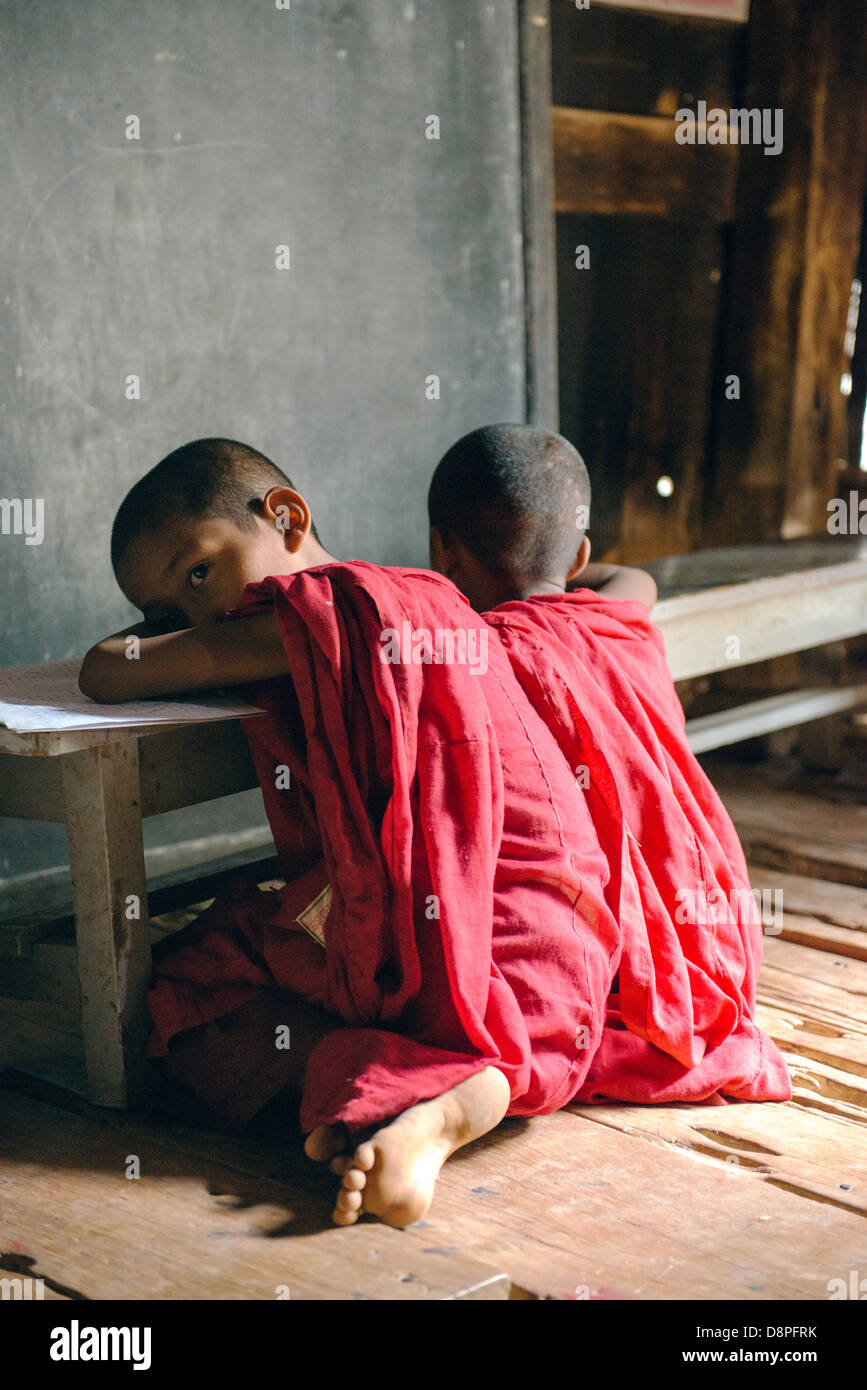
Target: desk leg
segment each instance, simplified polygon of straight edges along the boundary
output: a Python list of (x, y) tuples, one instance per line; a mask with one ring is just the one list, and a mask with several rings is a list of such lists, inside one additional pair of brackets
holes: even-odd
[[(105, 745), (62, 756), (63, 785), (74, 902), (86, 1065), (90, 1098), (97, 1105), (124, 1108), (142, 1092), (147, 1018), (145, 995), (151, 967), (141, 816), (137, 738)], [(138, 898), (139, 918), (129, 917), (127, 905), (130, 898)]]

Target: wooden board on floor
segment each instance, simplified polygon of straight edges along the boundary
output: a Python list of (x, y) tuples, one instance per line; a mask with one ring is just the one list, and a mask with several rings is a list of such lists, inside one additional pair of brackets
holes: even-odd
[(754, 775), (745, 777), (743, 768), (722, 772), (715, 767), (713, 780), (736, 827), (748, 860), (756, 868), (766, 865), (771, 868), (867, 888), (867, 806), (848, 803), (839, 804), (802, 793), (767, 787)]
[[(780, 1189), (745, 1174), (735, 1181), (718, 1165), (700, 1161), (697, 1155), (651, 1144), (641, 1137), (613, 1130), (587, 1109), (579, 1114), (564, 1111), (528, 1122), (508, 1121), (501, 1127), (502, 1142), (476, 1144), (445, 1166), (429, 1217), (431, 1238), (439, 1245), (453, 1245), (480, 1261), (505, 1265), (514, 1283), (542, 1296), (654, 1299), (826, 1299), (829, 1279), (845, 1276), (863, 1257), (867, 1228), (862, 1217), (801, 1193)], [(715, 1126), (720, 1109), (703, 1109), (704, 1123)]]
[(753, 886), (782, 891), (784, 915), (797, 915), (851, 932), (863, 932), (867, 937), (867, 890), (818, 878), (757, 866), (749, 870)]
[[(0, 1265), (8, 1252), (34, 1260), (31, 1271), (90, 1299), (270, 1300), (284, 1288), (292, 1299), (374, 1299), (429, 1300), (508, 1297), (509, 1287), (503, 1267), (480, 1262), (461, 1247), (442, 1251), (421, 1229), (406, 1234), (369, 1222), (344, 1230), (328, 1225), (330, 1196), (337, 1179), (314, 1168), (306, 1186), (257, 1177), (188, 1151), (154, 1127), (128, 1120), (99, 1122), (0, 1091), (0, 1132), (4, 1133), (3, 1206), (0, 1216)], [(133, 1155), (140, 1161), (140, 1178), (125, 1176)]]
[(845, 1071), (850, 1071), (867, 1078), (867, 1027), (853, 1023), (830, 1023), (822, 1017), (814, 1017), (809, 1009), (797, 1009), (784, 1004), (773, 1004), (760, 999), (756, 1012), (756, 1021), (774, 1040), (785, 1054), (801, 1055)]
[(831, 1026), (844, 1026), (856, 1023), (867, 1027), (867, 1003), (862, 996), (852, 994), (842, 987), (776, 967), (768, 962), (766, 953), (766, 961), (760, 975), (757, 991), (758, 998), (763, 1002), (798, 1010)]
[(744, 1104), (715, 1107), (683, 1106), (619, 1106), (581, 1107), (576, 1113), (626, 1134), (637, 1135), (661, 1146), (675, 1146), (722, 1170), (730, 1179), (749, 1177), (867, 1217), (867, 1129), (847, 1120), (787, 1104)]
[(845, 1119), (863, 1128), (867, 1125), (867, 1079), (860, 1075), (841, 1068), (835, 1058), (830, 1062), (784, 1053), (792, 1081), (793, 1103), (802, 1108)]
[(765, 966), (797, 976), (809, 982), (817, 982), (856, 997), (846, 1006), (851, 1018), (858, 1018), (867, 1023), (867, 961), (844, 955), (836, 955), (824, 950), (818, 951), (812, 947), (766, 934), (764, 942), (764, 960)]

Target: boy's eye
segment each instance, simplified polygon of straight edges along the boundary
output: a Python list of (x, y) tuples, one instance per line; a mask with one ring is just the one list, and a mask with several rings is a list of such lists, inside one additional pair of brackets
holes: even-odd
[(190, 570), (188, 574), (188, 582), (193, 589), (197, 588), (203, 583), (209, 567), (206, 562), (201, 562)]

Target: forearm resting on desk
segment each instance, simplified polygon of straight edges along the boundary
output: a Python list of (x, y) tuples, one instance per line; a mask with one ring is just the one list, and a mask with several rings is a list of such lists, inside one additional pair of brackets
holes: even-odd
[(157, 634), (144, 622), (99, 641), (85, 656), (79, 676), (79, 688), (88, 698), (107, 703), (172, 695), (188, 691), (237, 685), (287, 674), (288, 664), (276, 616), (270, 611), (228, 622), (210, 623), (180, 631)]
[(587, 588), (617, 599), (639, 601), (651, 609), (657, 600), (657, 586), (652, 577), (641, 569), (616, 565), (590, 562), (576, 578), (567, 584), (567, 592), (580, 588)]

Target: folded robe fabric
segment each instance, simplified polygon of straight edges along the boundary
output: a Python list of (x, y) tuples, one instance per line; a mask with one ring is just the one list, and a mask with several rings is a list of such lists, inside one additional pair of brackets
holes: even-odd
[[(281, 892), (267, 896), (247, 888), (225, 896), (168, 945), (149, 997), (154, 1026), (149, 1053), (165, 1057), (174, 1035), (224, 1017), (265, 989), (279, 988), (326, 1009), (336, 1027), (314, 1047), (307, 1064), (300, 1118), (303, 1129), (342, 1120), (354, 1129), (385, 1119), (494, 1063), (510, 1081), (510, 1115), (547, 1113), (567, 1103), (583, 1083), (602, 1037), (611, 985), (620, 964), (620, 930), (610, 906), (609, 868), (586, 801), (545, 724), (527, 702), (498, 638), (449, 582), (435, 574), (354, 563), (323, 566), (248, 586), (238, 616), (273, 605), (284, 641), (291, 675), (248, 692), (268, 713), (244, 722), (279, 855), (299, 870)], [(238, 1038), (239, 1067), (202, 1077), (200, 1095), (221, 1096), (224, 1112), (240, 1124), (267, 1101), (271, 1068), (255, 1064), (256, 1049), (274, 1049), (273, 1037)], [(323, 891), (331, 891), (318, 944), (298, 920)]]
[(622, 946), (617, 988), (610, 997), (604, 1035), (575, 1100), (653, 1102), (789, 1099), (790, 1080), (780, 1050), (754, 1023), (756, 980), (762, 957), (762, 928), (738, 837), (721, 801), (688, 746), (683, 714), (666, 661), (662, 638), (642, 604), (612, 600), (580, 588), (567, 595), (543, 595), (503, 605), (485, 616), (500, 636), (522, 688), (551, 731), (574, 774), (585, 783), (594, 822), (613, 869), (608, 901), (621, 926)]

